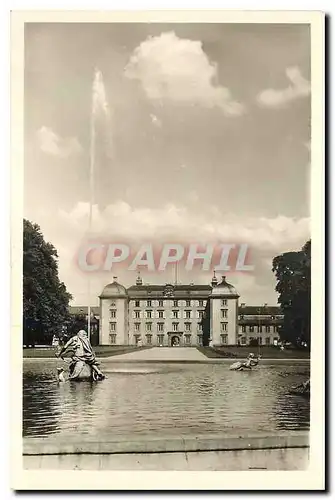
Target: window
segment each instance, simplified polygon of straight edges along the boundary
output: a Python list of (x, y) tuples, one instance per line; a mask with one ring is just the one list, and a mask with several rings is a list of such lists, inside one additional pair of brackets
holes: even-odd
[(152, 311), (147, 310), (146, 313), (146, 318), (152, 318)]
[(116, 334), (110, 334), (110, 343), (112, 344), (116, 344)]
[(152, 336), (153, 335), (150, 334), (146, 335), (146, 343), (149, 345), (153, 344), (152, 343)]
[(191, 318), (191, 311), (185, 311), (186, 318), (189, 319)]
[(221, 340), (222, 344), (227, 344), (228, 342), (228, 336), (227, 334), (223, 334), (222, 336), (221, 334)]
[(160, 332), (164, 331), (164, 323), (158, 323), (157, 326), (158, 331)]
[(227, 299), (222, 299), (221, 304), (223, 306), (227, 306)]
[(246, 345), (246, 337), (244, 336), (245, 337), (241, 337), (241, 342), (240, 340), (241, 345)]
[(257, 330), (258, 333), (262, 333), (262, 326), (260, 325), (258, 325)]
[(159, 307), (163, 307), (163, 300), (159, 300), (158, 303)]
[(110, 325), (110, 332), (115, 332), (116, 330), (116, 324), (115, 322), (111, 322)]
[(202, 327), (201, 323), (198, 323), (198, 331), (201, 331), (202, 333)]
[(110, 318), (116, 318), (116, 311), (114, 310), (110, 310)]
[(249, 332), (254, 332), (254, 326), (252, 325), (250, 326), (249, 327)]
[(191, 344), (191, 336), (190, 334), (186, 334), (185, 337), (185, 344), (187, 345)]
[(135, 323), (134, 326), (135, 331), (138, 332), (140, 331), (140, 323)]
[(198, 311), (198, 317), (201, 319), (203, 319), (204, 315), (204, 311)]
[(135, 318), (138, 319), (140, 318), (140, 311), (135, 311)]
[(135, 307), (140, 307), (140, 302), (141, 301), (137, 300), (135, 302)]
[(161, 335), (161, 334), (157, 336), (158, 344), (161, 345), (164, 343), (164, 335)]
[(151, 307), (152, 305), (152, 301), (151, 300), (147, 300), (147, 307)]
[(266, 333), (270, 333), (270, 326), (266, 326)]
[(178, 300), (174, 300), (173, 303), (174, 307), (178, 307)]
[(189, 323), (185, 323), (185, 329), (186, 331), (190, 331), (191, 329), (191, 324)]
[(221, 309), (221, 317), (223, 318), (227, 318), (227, 309)]
[(203, 300), (199, 300), (199, 307), (203, 307), (204, 303), (204, 301)]
[(198, 345), (202, 345), (202, 335), (197, 335), (197, 341)]
[(177, 320), (178, 316), (178, 311), (173, 311), (173, 318), (176, 318)]
[(152, 323), (146, 323), (146, 331), (152, 331)]
[(139, 334), (134, 334), (134, 336), (135, 344), (138, 345), (142, 342), (141, 335)]
[(186, 307), (191, 307), (191, 301), (190, 300), (186, 300)]
[(276, 332), (278, 332), (278, 326), (276, 325), (273, 326), (273, 331)]
[(173, 331), (178, 331), (179, 325), (179, 323), (174, 323), (172, 324), (173, 328)]
[(266, 337), (265, 342), (265, 343), (267, 346), (270, 345), (270, 337)]
[(226, 322), (222, 322), (221, 325), (221, 331), (225, 332), (226, 330), (227, 332), (227, 324)]
[(158, 311), (158, 316), (159, 318), (163, 318), (164, 316), (164, 311)]
[(258, 337), (258, 344), (261, 345), (262, 345), (262, 337)]
[(246, 333), (246, 325), (242, 325), (242, 333)]

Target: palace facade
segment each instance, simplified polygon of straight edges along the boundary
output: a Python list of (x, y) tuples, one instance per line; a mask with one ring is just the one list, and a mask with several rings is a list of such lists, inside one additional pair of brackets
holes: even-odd
[[(235, 287), (227, 282), (224, 276), (219, 282), (214, 274), (210, 285), (184, 284), (147, 285), (143, 283), (139, 275), (135, 284), (127, 289), (115, 279), (104, 288), (99, 298), (100, 307), (92, 308), (94, 325), (99, 324), (99, 345), (106, 345), (196, 346), (201, 345), (223, 346), (228, 345), (248, 345), (255, 343), (266, 345), (275, 345), (279, 339), (278, 329), (283, 318), (278, 307), (256, 306), (239, 305), (239, 295)], [(87, 313), (87, 308), (72, 308), (73, 313), (78, 311)]]

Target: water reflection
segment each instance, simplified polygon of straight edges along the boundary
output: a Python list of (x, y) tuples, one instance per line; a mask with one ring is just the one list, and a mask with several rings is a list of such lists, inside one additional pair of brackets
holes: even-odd
[(198, 365), (186, 364), (115, 365), (106, 363), (103, 368), (109, 377), (102, 383), (87, 382), (58, 384), (55, 377), (56, 363), (52, 361), (42, 361), (24, 363), (23, 402), (23, 436), (41, 436), (60, 433), (65, 436), (74, 432), (96, 436), (107, 434), (149, 434), (182, 434), (213, 432), (234, 432), (241, 430), (309, 429), (309, 402), (298, 397), (288, 395), (288, 388), (308, 376), (308, 364), (282, 365), (263, 365), (251, 372), (239, 372), (229, 371), (227, 363)]

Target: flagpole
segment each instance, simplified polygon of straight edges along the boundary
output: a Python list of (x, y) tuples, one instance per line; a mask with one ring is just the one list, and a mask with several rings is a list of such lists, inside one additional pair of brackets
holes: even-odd
[[(92, 228), (93, 209), (94, 199), (94, 177), (95, 155), (95, 105), (94, 98), (95, 100), (94, 91), (94, 82), (96, 77), (96, 73), (95, 71), (92, 90), (92, 94), (90, 124), (90, 160), (89, 183), (90, 198), (89, 207), (89, 228), (88, 226), (89, 237), (91, 236)], [(88, 273), (88, 337), (91, 341), (91, 284), (90, 273)]]

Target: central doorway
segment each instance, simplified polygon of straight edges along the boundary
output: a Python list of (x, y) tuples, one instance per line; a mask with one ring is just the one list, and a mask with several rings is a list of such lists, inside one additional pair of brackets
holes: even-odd
[(172, 335), (171, 337), (170, 344), (173, 347), (179, 347), (180, 345), (180, 336), (176, 335)]

